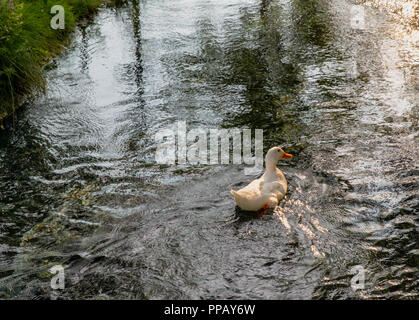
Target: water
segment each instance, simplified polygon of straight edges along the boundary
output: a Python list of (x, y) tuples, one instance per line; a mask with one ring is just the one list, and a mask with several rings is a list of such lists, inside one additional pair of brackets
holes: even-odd
[[(352, 3), (340, 0), (248, 1), (236, 0), (142, 0), (117, 8), (102, 8), (93, 21), (76, 32), (73, 44), (56, 62), (56, 67), (49, 71), (47, 92), (31, 99), (18, 119), (15, 130), (0, 133), (0, 298), (63, 299), (257, 298), (274, 299), (418, 298), (418, 203), (417, 192), (418, 162), (418, 37), (382, 13), (366, 7), (364, 30), (352, 25), (349, 14)], [(295, 158), (278, 163), (289, 181), (288, 195), (276, 210), (260, 219), (237, 214), (229, 189), (242, 187), (255, 177), (244, 176), (242, 165), (190, 166), (160, 166), (154, 162), (156, 131), (186, 119), (188, 128), (264, 128), (264, 150), (279, 144)], [(65, 291), (51, 290), (48, 269), (57, 264), (65, 265)], [(365, 288), (355, 291), (351, 288), (351, 269), (358, 264), (365, 269)]]

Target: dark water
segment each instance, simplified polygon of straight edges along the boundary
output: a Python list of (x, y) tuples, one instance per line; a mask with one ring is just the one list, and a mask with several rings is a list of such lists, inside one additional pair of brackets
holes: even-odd
[[(30, 101), (18, 119), (16, 130), (0, 133), (0, 298), (68, 299), (253, 298), (281, 299), (418, 298), (418, 143), (418, 33), (410, 33), (378, 11), (366, 7), (365, 30), (352, 27), (349, 2), (312, 0), (213, 0), (142, 0), (117, 8), (102, 8), (93, 22), (77, 31), (73, 45), (57, 60), (57, 67), (48, 72), (48, 91)], [(186, 119), (188, 128), (264, 128), (264, 150), (279, 144), (295, 158), (279, 164), (289, 182), (289, 194), (276, 210), (260, 219), (237, 215), (229, 189), (246, 185), (253, 177), (245, 176), (241, 165), (192, 166), (162, 166), (155, 163), (155, 132)], [(57, 264), (65, 265), (66, 288), (61, 291), (51, 290), (48, 269)], [(351, 289), (351, 268), (359, 264), (366, 270), (364, 290)]]

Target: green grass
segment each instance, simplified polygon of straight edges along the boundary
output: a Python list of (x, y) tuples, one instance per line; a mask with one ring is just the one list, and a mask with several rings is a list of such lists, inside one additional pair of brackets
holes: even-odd
[[(73, 31), (77, 20), (93, 13), (104, 0), (13, 0), (12, 10), (8, 0), (0, 0), (0, 125), (3, 118), (14, 114), (22, 97), (36, 89), (43, 89), (45, 85), (43, 73), (43, 68), (50, 59), (61, 51), (68, 38), (68, 34)], [(62, 5), (65, 10), (65, 30), (53, 30), (50, 26), (50, 21), (53, 16), (50, 12), (52, 5)]]

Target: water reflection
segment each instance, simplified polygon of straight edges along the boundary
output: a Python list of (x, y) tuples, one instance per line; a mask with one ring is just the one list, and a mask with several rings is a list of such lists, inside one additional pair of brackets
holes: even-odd
[(133, 11), (133, 15), (132, 20), (134, 32), (135, 46), (135, 62), (134, 64), (135, 80), (138, 87), (138, 95), (140, 96), (144, 93), (143, 86), (143, 80), (142, 73), (143, 75), (142, 56), (141, 32), (140, 15), (140, 6), (138, 0), (134, 0), (132, 3)]
[(300, 45), (307, 45), (323, 47), (330, 43), (334, 40), (331, 20), (332, 16), (329, 11), (330, 9), (330, 5), (328, 1), (310, 0), (308, 1), (302, 0), (291, 1), (290, 15), (293, 26), (294, 36), (298, 37)]
[(256, 12), (244, 11), (240, 19), (242, 21), (241, 32), (228, 31), (229, 37), (226, 42), (234, 45), (227, 46), (226, 59), (228, 66), (225, 80), (228, 85), (242, 87), (244, 99), (239, 112), (230, 113), (223, 125), (234, 127), (241, 127), (260, 128), (264, 129), (264, 139), (268, 145), (291, 142), (284, 139), (284, 132), (287, 128), (287, 124), (292, 123), (293, 115), (288, 118), (283, 116), (284, 105), (295, 98), (300, 83), (298, 62), (292, 54), (284, 49), (282, 37), (284, 27), (282, 23), (284, 19), (282, 7), (278, 4), (274, 5), (267, 2), (262, 2), (259, 16)]

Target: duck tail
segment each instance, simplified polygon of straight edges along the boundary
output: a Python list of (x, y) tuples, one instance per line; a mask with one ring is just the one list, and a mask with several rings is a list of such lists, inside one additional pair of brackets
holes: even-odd
[(235, 190), (231, 189), (230, 192), (234, 197), (235, 199), (238, 195), (238, 194)]

